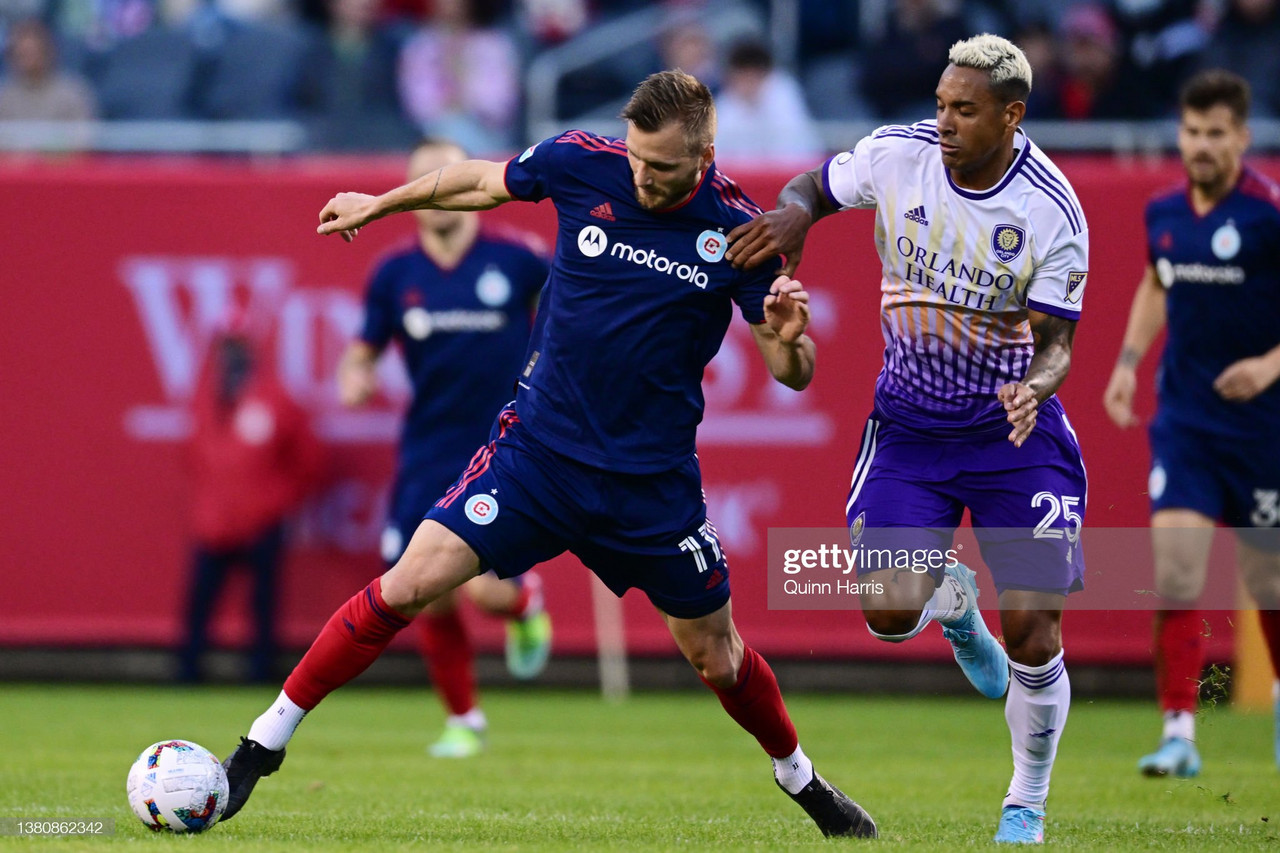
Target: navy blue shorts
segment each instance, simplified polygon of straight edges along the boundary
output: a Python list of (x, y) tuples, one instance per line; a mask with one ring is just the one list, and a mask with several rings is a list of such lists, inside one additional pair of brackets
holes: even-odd
[(1252, 441), (1226, 437), (1171, 423), (1157, 416), (1149, 430), (1153, 458), (1148, 485), (1152, 512), (1167, 509), (1191, 509), (1235, 529), (1243, 541), (1262, 550), (1280, 551), (1280, 443), (1274, 438)]
[(400, 469), (391, 493), (386, 525), (381, 536), (380, 551), (383, 560), (389, 568), (399, 560), (417, 528), (433, 504), (455, 479), (463, 465), (459, 464), (448, 470), (439, 465), (419, 468), (411, 471)]
[[(1084, 562), (1079, 540), (1087, 498), (1087, 480), (1077, 439), (1056, 397), (1041, 406), (1035, 428), (1020, 449), (1007, 440), (1008, 430), (958, 437), (941, 437), (906, 430), (873, 412), (865, 427), (845, 509), (854, 547), (944, 555), (952, 546), (954, 532), (968, 507), (982, 555), (999, 591), (1014, 589), (1069, 593), (1083, 588)], [(859, 575), (888, 567), (881, 562), (859, 560)], [(930, 573), (941, 582), (942, 560), (930, 560)]]
[(698, 460), (694, 457), (675, 469), (655, 474), (633, 474), (604, 471), (555, 452), (531, 437), (510, 405), (498, 415), (489, 444), (479, 449), (462, 475), (426, 515), (463, 539), (480, 558), (481, 566), (509, 579), (566, 551), (573, 553), (619, 597), (632, 587), (644, 592), (655, 606), (673, 617), (689, 619), (709, 615), (730, 600), (729, 567), (713, 524), (707, 519)]

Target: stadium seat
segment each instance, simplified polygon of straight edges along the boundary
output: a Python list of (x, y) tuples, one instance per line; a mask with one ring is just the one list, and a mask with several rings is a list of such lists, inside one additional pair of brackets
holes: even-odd
[(156, 27), (119, 43), (107, 53), (96, 70), (96, 85), (103, 118), (112, 119), (176, 119), (189, 118), (193, 115), (200, 60), (197, 48), (182, 32), (162, 27)]

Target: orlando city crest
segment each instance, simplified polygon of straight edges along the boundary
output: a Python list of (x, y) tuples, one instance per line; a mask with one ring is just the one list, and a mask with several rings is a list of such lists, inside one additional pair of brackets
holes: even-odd
[(1004, 224), (996, 226), (992, 234), (992, 249), (995, 255), (1001, 262), (1006, 264), (1016, 258), (1021, 252), (1025, 244), (1025, 233), (1023, 229), (1013, 225)]

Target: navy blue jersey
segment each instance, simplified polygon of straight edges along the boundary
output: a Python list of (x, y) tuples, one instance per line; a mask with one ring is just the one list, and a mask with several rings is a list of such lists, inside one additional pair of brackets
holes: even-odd
[(547, 262), (522, 242), (482, 231), (475, 243), (454, 269), (441, 268), (416, 245), (392, 255), (378, 265), (366, 293), (362, 339), (379, 351), (394, 339), (401, 348), (413, 389), (413, 398), (403, 426), (399, 456), (400, 478), (435, 477), (441, 489), (451, 482), (486, 438), (494, 413), (510, 400), (529, 339), (534, 304), (547, 273)]
[(720, 348), (735, 302), (749, 324), (763, 323), (763, 302), (773, 278), (771, 266), (744, 273), (724, 261), (728, 231), (760, 213), (733, 182), (712, 165), (689, 200), (672, 208), (648, 211), (637, 202), (624, 141), (573, 130), (534, 146), (506, 165), (506, 187), (514, 198), (530, 201), (553, 200), (559, 221), (555, 255), (517, 395), (517, 411), (529, 434), (551, 449), (595, 467), (618, 472), (647, 473), (673, 469), (695, 454), (695, 431), (703, 416), (702, 372)]
[(1167, 294), (1168, 336), (1160, 365), (1158, 387), (1161, 419), (1217, 434), (1241, 437), (1273, 435), (1280, 426), (1280, 384), (1273, 385), (1252, 401), (1241, 403), (1224, 400), (1212, 388), (1214, 380), (1229, 365), (1244, 358), (1260, 356), (1280, 343), (1280, 187), (1247, 168), (1231, 192), (1203, 217), (1194, 213), (1186, 187), (1156, 197), (1147, 205), (1146, 222), (1149, 258)]

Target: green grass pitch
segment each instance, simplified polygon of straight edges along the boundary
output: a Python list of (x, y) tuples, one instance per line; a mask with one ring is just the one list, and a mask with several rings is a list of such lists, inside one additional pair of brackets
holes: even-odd
[[(125, 803), (124, 782), (129, 765), (143, 747), (163, 737), (190, 738), (223, 756), (275, 694), (273, 689), (0, 685), (0, 818), (114, 818), (112, 837), (44, 839), (0, 837), (0, 850), (99, 850), (124, 844), (139, 849), (291, 851), (414, 850), (779, 850), (863, 847), (880, 850), (994, 849), (990, 841), (1011, 767), (1002, 703), (963, 698), (864, 698), (853, 695), (791, 695), (788, 700), (804, 745), (820, 771), (870, 810), (882, 829), (880, 841), (827, 840), (774, 785), (764, 755), (704, 691), (640, 694), (623, 704), (606, 704), (593, 693), (537, 690), (489, 691), (484, 698), (491, 729), (488, 754), (468, 761), (434, 760), (424, 750), (443, 720), (437, 701), (426, 690), (353, 688), (337, 692), (303, 724), (281, 772), (261, 782), (247, 809), (232, 821), (193, 838), (149, 833), (133, 816)], [(1159, 724), (1152, 703), (1076, 700), (1064, 735), (1049, 805), (1048, 844), (1078, 850), (1161, 850), (1280, 849), (1280, 777), (1273, 758), (1271, 717), (1211, 708), (1200, 715), (1199, 736), (1206, 769), (1196, 780), (1150, 780), (1135, 773), (1136, 758), (1155, 744)]]

